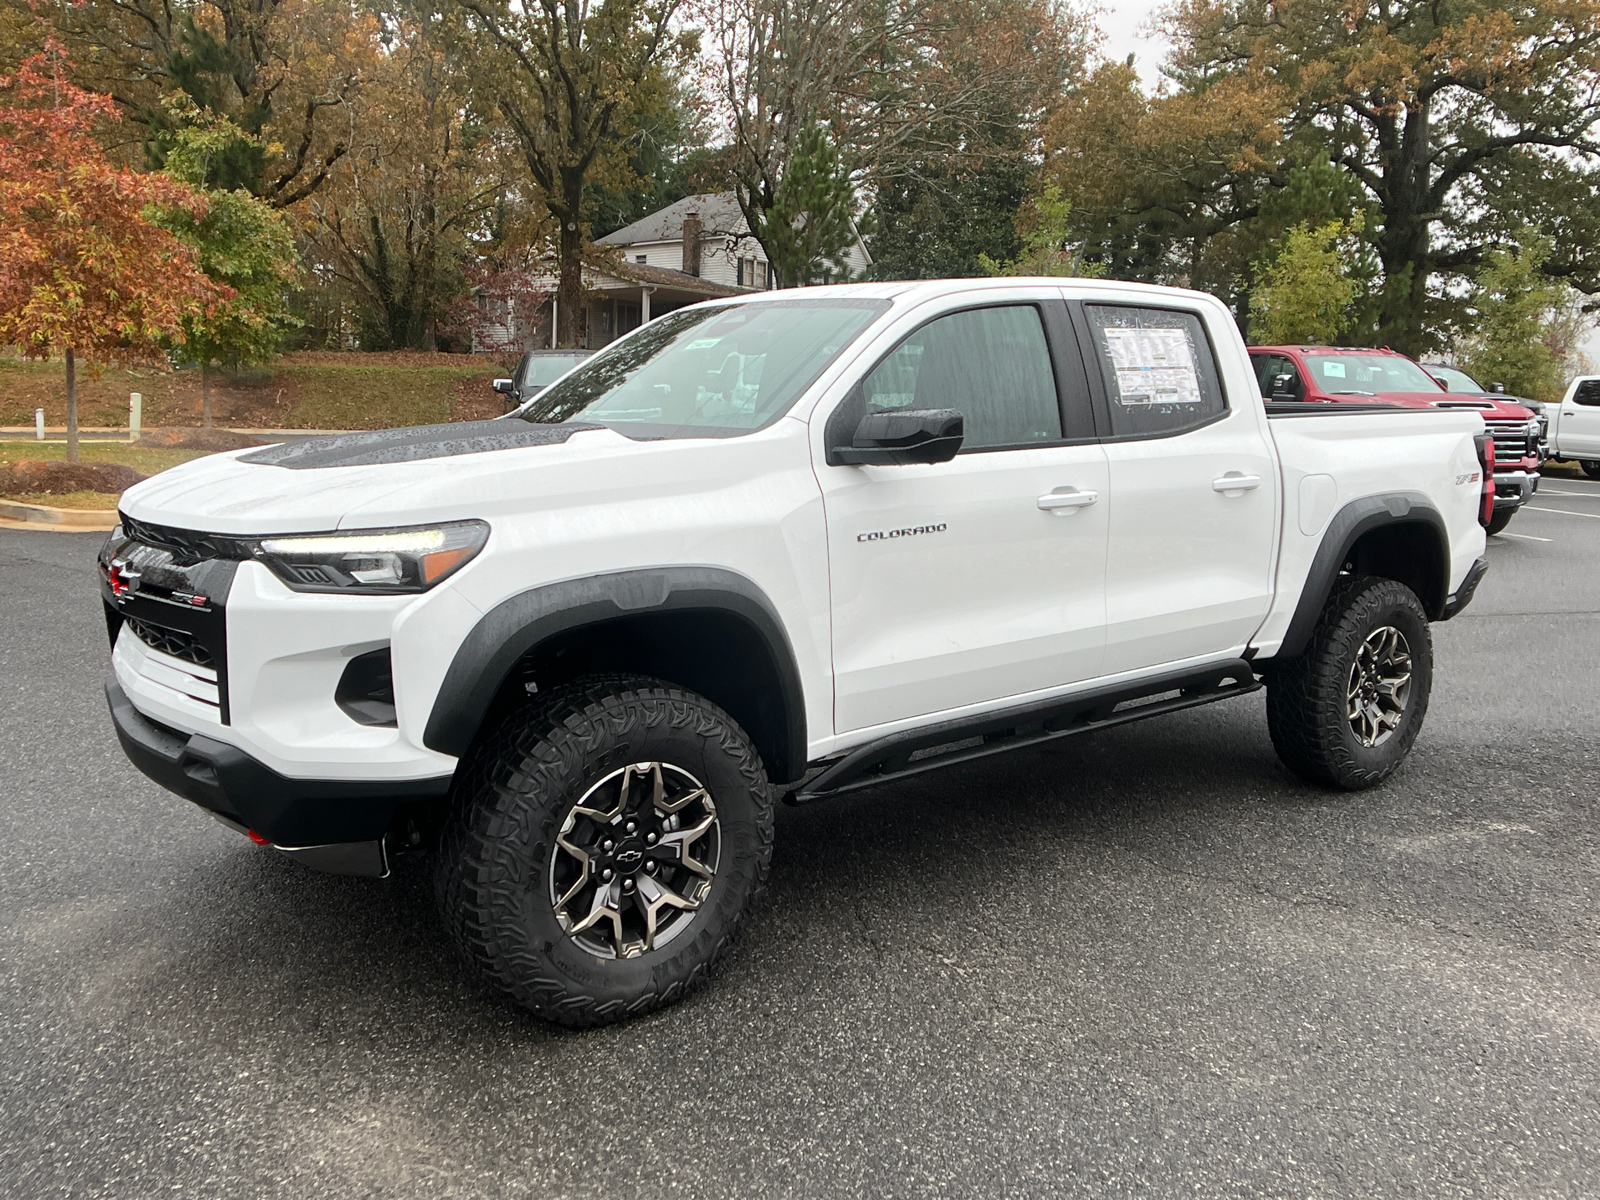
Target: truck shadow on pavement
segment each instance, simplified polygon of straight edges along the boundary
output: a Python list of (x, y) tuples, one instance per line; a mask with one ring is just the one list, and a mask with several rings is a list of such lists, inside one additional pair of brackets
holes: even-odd
[[(798, 809), (780, 806), (774, 862), (766, 896), (741, 947), (690, 1004), (727, 1004), (746, 988), (763, 994), (779, 976), (793, 975), (796, 944), (812, 943), (815, 960), (806, 971), (822, 987), (841, 938), (900, 940), (908, 927), (927, 933), (970, 918), (971, 909), (1039, 890), (1041, 871), (1068, 879), (1103, 858), (1163, 837), (1211, 839), (1208, 825), (1272, 820), (1275, 807), (1346, 802), (1298, 785), (1278, 767), (1252, 701), (994, 758)], [(430, 858), (401, 857), (388, 881), (323, 876), (270, 852), (242, 847), (197, 861), (172, 891), (169, 912), (146, 914), (167, 942), (184, 945), (192, 968), (233, 978), (232, 1001), (294, 1025), (307, 998), (399, 1023), (408, 1010), (446, 1005), (467, 1021), (516, 1019), (534, 1039), (561, 1033), (497, 1000), (457, 958), (434, 912)], [(180, 1001), (171, 991), (146, 998), (156, 1007)]]

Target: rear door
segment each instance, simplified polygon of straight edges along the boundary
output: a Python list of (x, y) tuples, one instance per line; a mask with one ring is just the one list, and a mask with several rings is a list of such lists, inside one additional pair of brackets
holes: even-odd
[(1085, 303), (1072, 306), (1106, 438), (1110, 493), (1105, 673), (1109, 675), (1220, 655), (1243, 646), (1265, 617), (1272, 602), (1278, 483), (1262, 409), (1251, 400), (1234, 408), (1224, 392), (1206, 325), (1198, 311), (1154, 305)]
[(905, 466), (833, 466), (817, 461), (827, 520), (832, 596), (836, 729), (843, 733), (1043, 691), (1094, 677), (1100, 670), (1104, 638), (1104, 581), (1107, 528), (1107, 458), (1094, 438), (1093, 417), (1077, 343), (1057, 289), (1018, 287), (974, 305), (969, 297), (951, 297), (919, 312), (865, 367), (858, 384), (827, 420), (825, 441), (846, 445), (862, 413), (900, 408), (954, 408), (966, 418), (963, 450), (949, 463)]
[(1600, 378), (1581, 380), (1562, 405), (1558, 430), (1559, 452), (1563, 457), (1600, 459)]

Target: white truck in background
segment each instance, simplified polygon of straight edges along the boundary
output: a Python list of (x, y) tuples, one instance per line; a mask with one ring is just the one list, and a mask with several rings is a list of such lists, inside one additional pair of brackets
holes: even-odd
[(1545, 412), (1549, 422), (1548, 435), (1549, 457), (1559, 461), (1577, 461), (1590, 479), (1600, 480), (1600, 376), (1579, 376), (1570, 384), (1560, 403), (1546, 406)]
[(1279, 756), (1300, 777), (1331, 788), (1370, 788), (1399, 767), (1423, 724), (1433, 671), (1429, 624), (1462, 611), (1482, 578), (1493, 466), (1481, 416), (1465, 410), (1265, 402), (1230, 310), (1206, 293), (1090, 280), (997, 279), (864, 284), (763, 293), (671, 311), (593, 355), (500, 420), (314, 439), (195, 460), (129, 489), (100, 561), (114, 675), (106, 690), (119, 740), (139, 769), (255, 841), (325, 870), (383, 876), (395, 852), (432, 852), (442, 913), (464, 953), (504, 994), (551, 1020), (583, 1027), (650, 1010), (696, 986), (732, 942), (767, 877), (776, 798), (810, 801), (1267, 688), (1266, 720)]

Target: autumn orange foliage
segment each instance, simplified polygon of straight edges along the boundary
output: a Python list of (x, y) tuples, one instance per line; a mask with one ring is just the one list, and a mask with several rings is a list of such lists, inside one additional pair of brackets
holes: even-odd
[(82, 354), (88, 362), (160, 360), (163, 339), (181, 339), (184, 316), (204, 311), (230, 294), (202, 272), (191, 249), (145, 216), (150, 207), (180, 208), (200, 216), (206, 208), (204, 196), (160, 174), (141, 174), (110, 162), (95, 135), (97, 127), (119, 120), (112, 98), (77, 88), (68, 77), (70, 67), (60, 46), (52, 42), (10, 76), (0, 77), (0, 344), (15, 344), (26, 357), (66, 357), (70, 450), (76, 450), (74, 357)]

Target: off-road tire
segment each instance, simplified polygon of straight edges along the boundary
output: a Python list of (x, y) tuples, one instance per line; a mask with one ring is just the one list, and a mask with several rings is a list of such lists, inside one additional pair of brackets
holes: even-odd
[(1580, 464), (1585, 475), (1591, 479), (1600, 480), (1600, 461), (1590, 460), (1584, 460)]
[[(569, 1027), (595, 1027), (675, 1002), (701, 983), (732, 945), (764, 886), (773, 846), (773, 806), (763, 763), (745, 733), (731, 717), (707, 699), (659, 681), (635, 676), (593, 676), (560, 687), (507, 717), (476, 749), (458, 781), (439, 847), (434, 886), (441, 916), (459, 948), (496, 990), (542, 1017)], [(598, 958), (563, 931), (550, 901), (552, 846), (566, 815), (591, 786), (622, 766), (653, 761), (675, 765), (701, 781), (715, 799), (721, 851), (709, 892), (683, 935), (635, 957)]]
[[(1307, 782), (1347, 790), (1359, 790), (1378, 785), (1401, 765), (1420, 731), (1426, 713), (1431, 686), (1432, 644), (1426, 613), (1413, 591), (1396, 581), (1368, 576), (1340, 577), (1331, 592), (1305, 649), (1299, 656), (1279, 664), (1268, 676), (1267, 716), (1271, 739), (1282, 762)], [(1370, 633), (1387, 625), (1399, 629), (1409, 644), (1413, 679), (1400, 722), (1385, 742), (1371, 747), (1362, 745), (1350, 722), (1347, 693), (1354, 658)]]
[(1505, 508), (1494, 512), (1489, 523), (1486, 528), (1486, 533), (1491, 536), (1498, 534), (1506, 528), (1517, 510), (1513, 508)]

